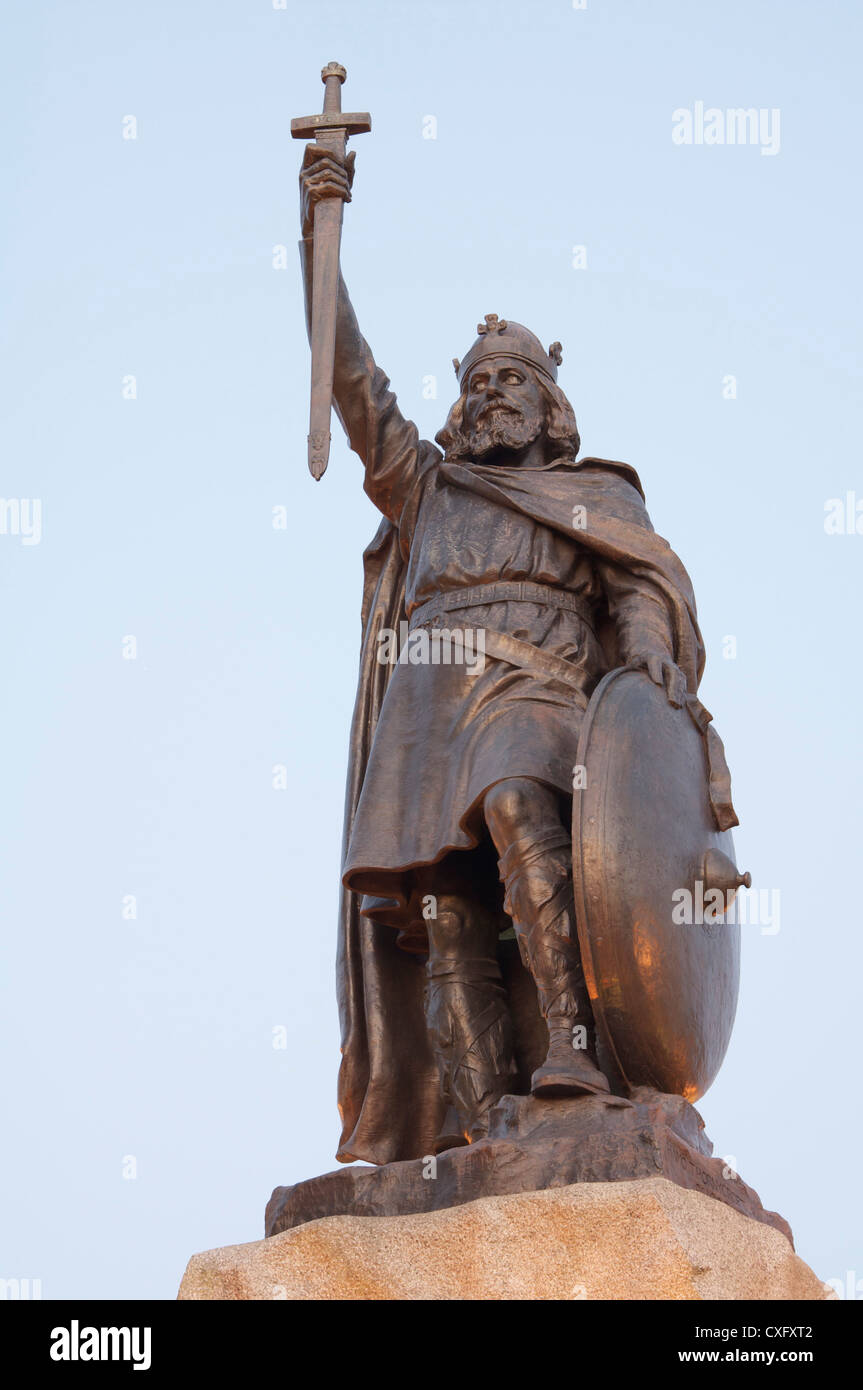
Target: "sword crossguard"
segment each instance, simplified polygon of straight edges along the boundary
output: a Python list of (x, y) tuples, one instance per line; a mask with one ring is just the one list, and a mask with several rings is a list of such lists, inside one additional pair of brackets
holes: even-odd
[(321, 78), (325, 86), (324, 106), (322, 113), (291, 120), (291, 136), (298, 139), (311, 139), (338, 133), (346, 138), (352, 135), (369, 132), (371, 128), (371, 118), (368, 112), (345, 113), (341, 111), (341, 94), (340, 89), (346, 78), (346, 69), (340, 64), (332, 62), (322, 69)]

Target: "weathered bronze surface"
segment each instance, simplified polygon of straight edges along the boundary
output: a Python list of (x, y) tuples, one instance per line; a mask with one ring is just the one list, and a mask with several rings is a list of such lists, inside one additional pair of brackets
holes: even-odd
[[(337, 263), (342, 204), (350, 198), (355, 168), (343, 137), (368, 121), (337, 112), (339, 69), (331, 64), (325, 117), (295, 123), (294, 135), (317, 134), (300, 171), (303, 272), (313, 361), (310, 460), (316, 477), (326, 464), (320, 413), (332, 402), (365, 471), (365, 490), (384, 517), (365, 558), (359, 683), (349, 750), (338, 967), (342, 1044), (339, 1159), (385, 1165), (445, 1151), (456, 1166), (459, 1145), (482, 1155), (491, 1127), (496, 1145), (538, 1107), (559, 1130), (553, 1162), (584, 1177), (636, 1175), (614, 1146), (588, 1173), (576, 1142), (585, 1122), (614, 1134), (632, 1123), (631, 1089), (648, 1086), (655, 1111), (692, 1127), (685, 1098), (704, 1092), (722, 1061), (735, 1011), (739, 946), (737, 928), (718, 919), (707, 927), (673, 923), (673, 894), (702, 880), (732, 890), (740, 882), (728, 828), (736, 823), (722, 746), (697, 695), (705, 659), (690, 580), (681, 562), (651, 526), (638, 474), (627, 464), (579, 455), (575, 414), (558, 384), (561, 345), (546, 347), (523, 325), (487, 313), (457, 370), (458, 396), (433, 444), (404, 417), (357, 324)], [(517, 1181), (543, 1186), (553, 1161), (538, 1150)], [(339, 1200), (360, 1200), (349, 1181)]]
[[(578, 763), (585, 768), (586, 784), (573, 799), (573, 859), (579, 940), (593, 1011), (622, 1083), (647, 1086), (695, 1100), (708, 1089), (721, 1065), (732, 1031), (739, 984), (740, 930), (736, 920), (693, 911), (693, 922), (674, 921), (676, 890), (689, 888), (694, 906), (720, 886), (727, 907), (741, 882), (736, 873), (731, 829), (720, 830), (710, 795), (710, 772), (706, 741), (696, 721), (703, 706), (673, 708), (644, 673), (621, 669), (606, 676), (594, 692), (581, 734)], [(733, 870), (733, 881), (719, 880), (723, 862)]]

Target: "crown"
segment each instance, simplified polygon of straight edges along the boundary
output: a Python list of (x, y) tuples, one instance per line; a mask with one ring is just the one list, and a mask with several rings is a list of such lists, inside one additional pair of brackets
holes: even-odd
[(464, 359), (453, 358), (453, 363), (460, 386), (471, 369), (484, 357), (497, 356), (510, 357), (524, 362), (541, 372), (553, 382), (557, 381), (557, 368), (562, 362), (561, 344), (557, 341), (551, 345), (546, 353), (537, 337), (522, 325), (500, 318), (495, 314), (486, 314), (484, 322), (477, 325), (478, 337)]

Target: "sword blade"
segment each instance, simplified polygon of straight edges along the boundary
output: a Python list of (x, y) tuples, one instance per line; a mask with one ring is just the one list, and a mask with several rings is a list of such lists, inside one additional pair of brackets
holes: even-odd
[(312, 310), (310, 415), (308, 445), (308, 464), (313, 477), (319, 481), (327, 467), (330, 445), (330, 422), (333, 386), (340, 243), (343, 203), (338, 197), (321, 201), (315, 208)]

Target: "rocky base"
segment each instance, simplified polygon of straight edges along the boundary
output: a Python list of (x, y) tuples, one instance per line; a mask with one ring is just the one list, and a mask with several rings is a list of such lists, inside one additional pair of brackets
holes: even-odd
[[(180, 1290), (179, 1299), (402, 1300), (820, 1300), (835, 1296), (794, 1253), (787, 1236), (764, 1220), (751, 1220), (725, 1203), (656, 1176), (620, 1182), (592, 1181), (506, 1196), (489, 1196), (417, 1215), (384, 1216), (371, 1220), (355, 1215), (312, 1220), (264, 1240), (205, 1252), (191, 1258)], [(489, 1171), (501, 1173), (498, 1159)]]
[(378, 1167), (346, 1167), (288, 1187), (276, 1187), (266, 1208), (265, 1233), (270, 1237), (324, 1217), (392, 1217), (437, 1212), (486, 1199), (594, 1184), (617, 1184), (662, 1176), (677, 1187), (704, 1195), (754, 1221), (772, 1227), (791, 1243), (789, 1224), (778, 1214), (764, 1210), (757, 1194), (713, 1154), (701, 1117), (685, 1099), (639, 1087), (630, 1099), (590, 1097), (548, 1101), (526, 1096), (507, 1096), (492, 1110), (489, 1137), (431, 1158), (394, 1163)]

